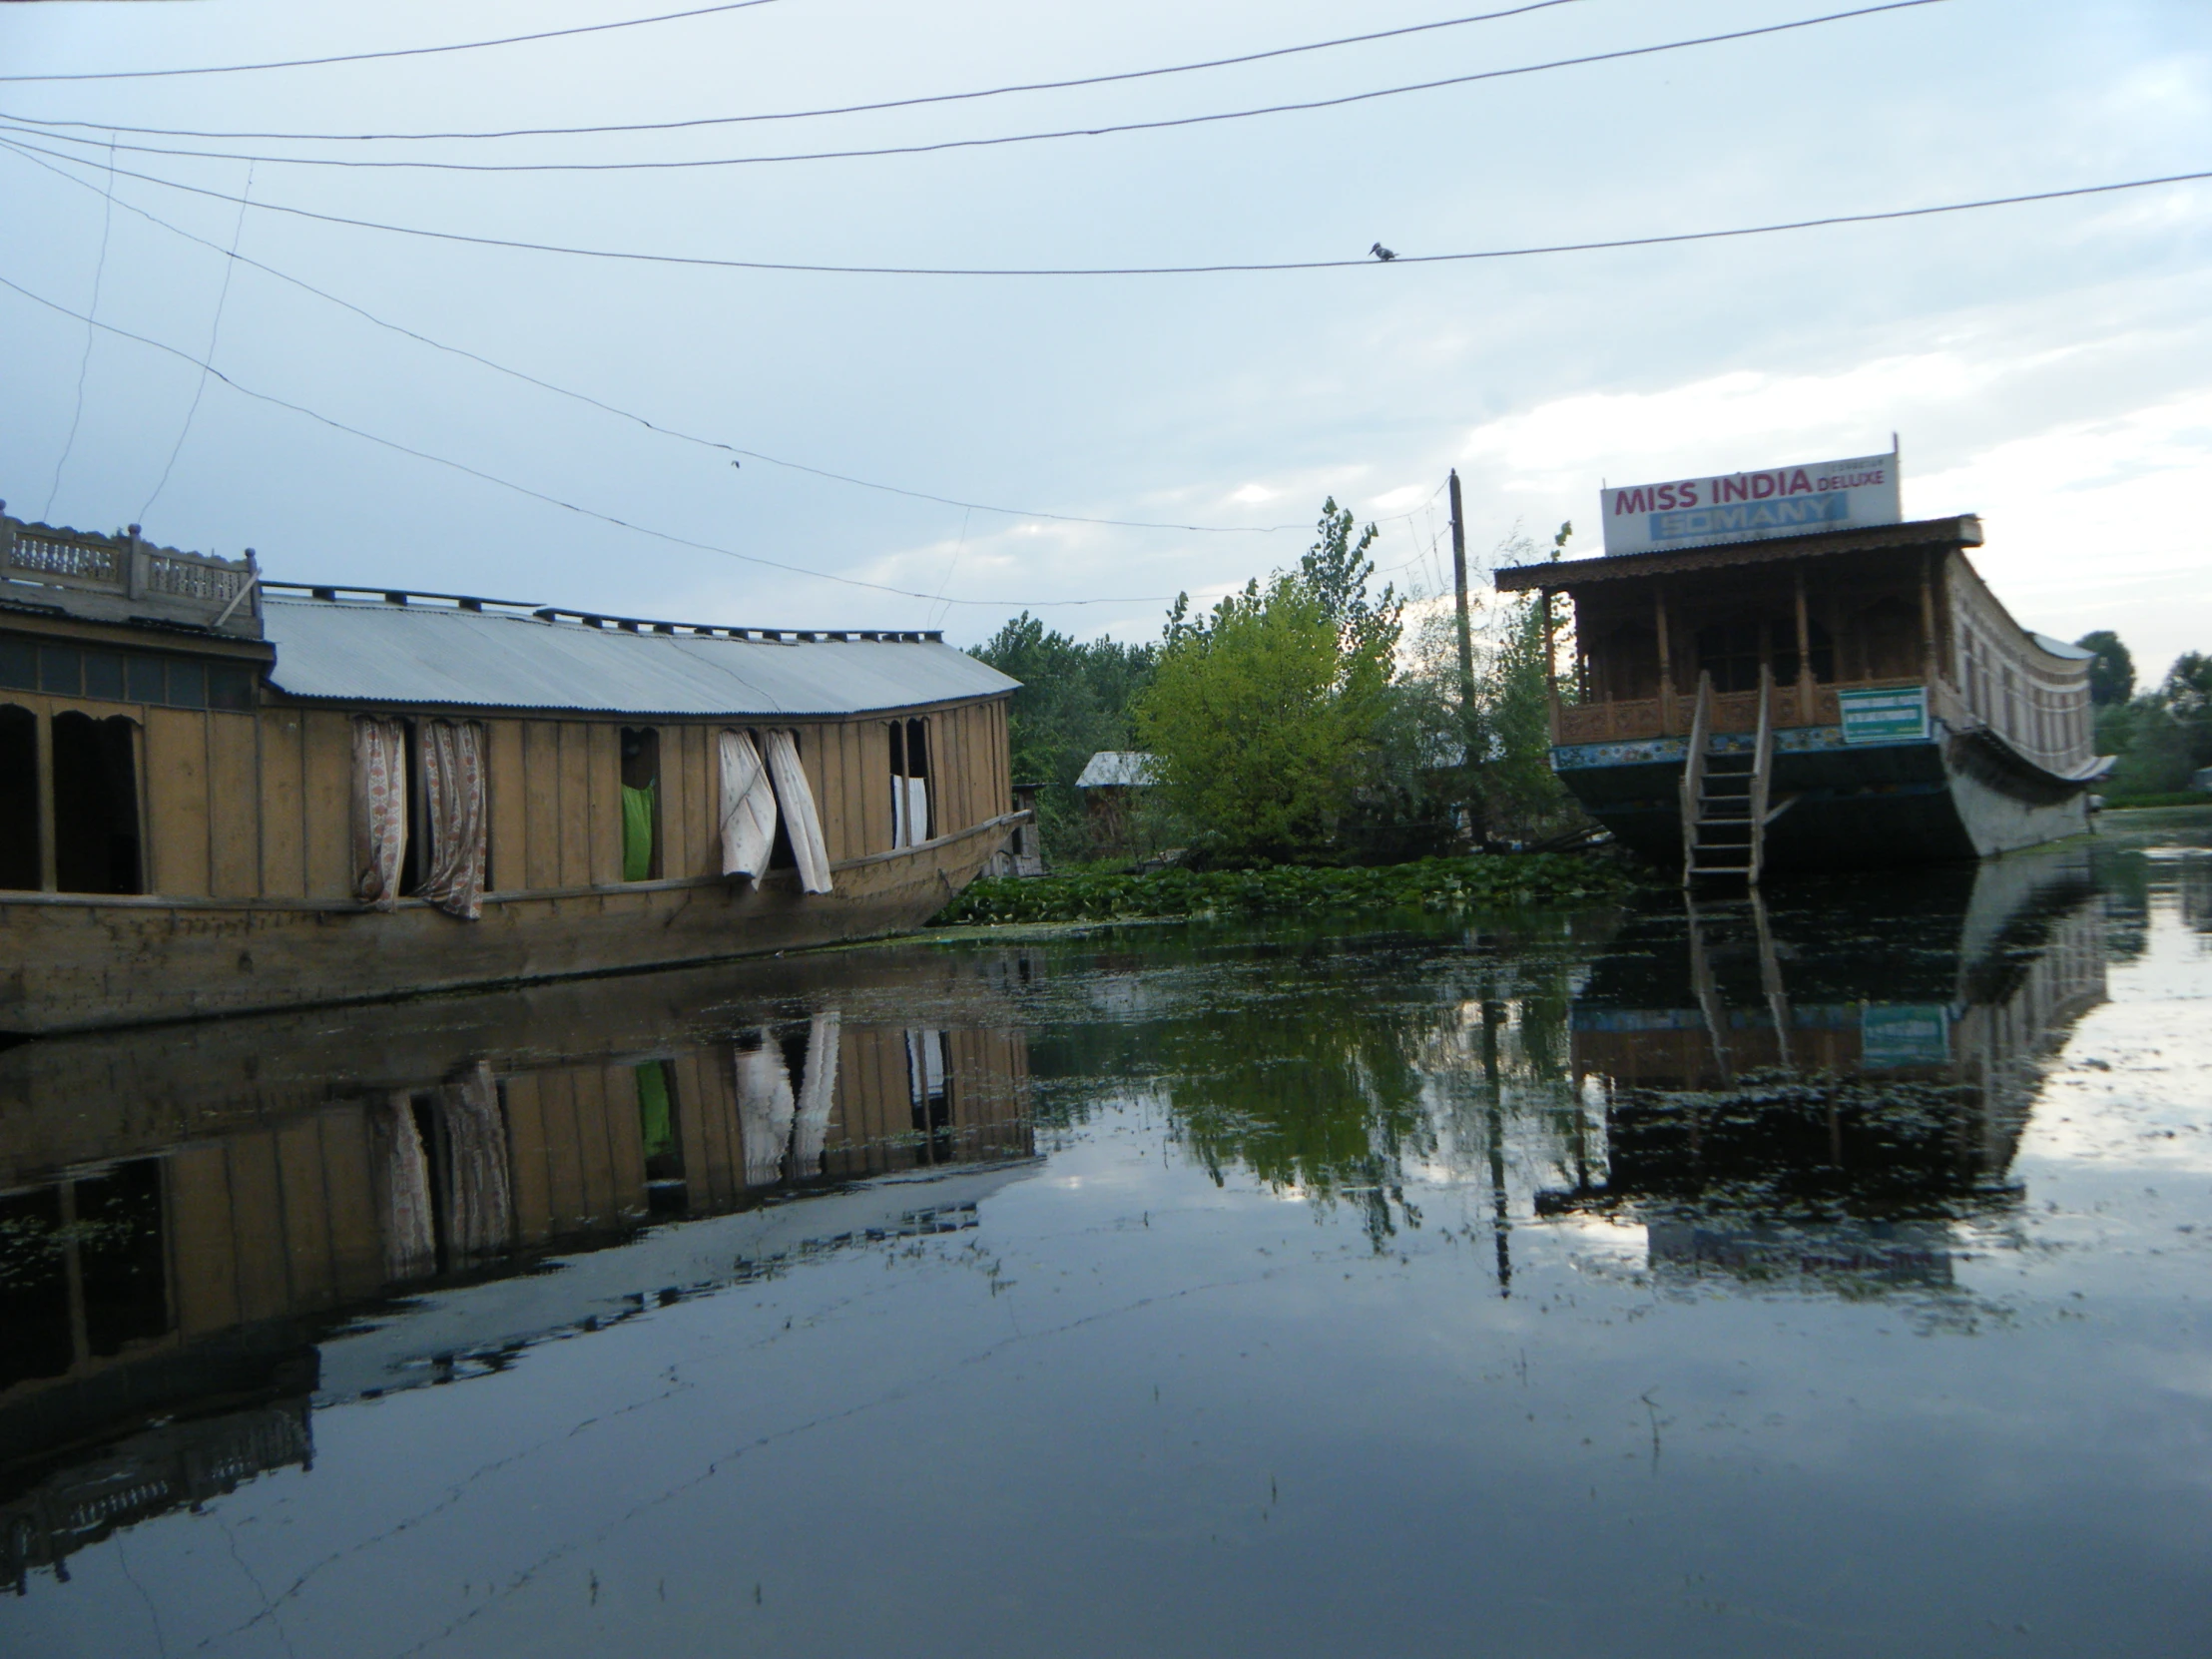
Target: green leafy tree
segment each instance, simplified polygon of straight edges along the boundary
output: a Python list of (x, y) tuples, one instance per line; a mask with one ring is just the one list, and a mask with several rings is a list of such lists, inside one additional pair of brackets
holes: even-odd
[(2075, 641), (2076, 646), (2095, 654), (2089, 669), (2089, 686), (2092, 704), (2100, 709), (2126, 704), (2133, 696), (2135, 675), (2131, 654), (2115, 633), (2108, 630), (2096, 630)]
[(1138, 739), (1157, 759), (1164, 803), (1211, 853), (1235, 859), (1305, 857), (1334, 848), (1353, 809), (1389, 773), (1395, 652), (1402, 625), (1402, 603), (1390, 587), (1371, 597), (1373, 525), (1355, 540), (1353, 514), (1327, 502), (1318, 539), (1296, 572), (1280, 572), (1194, 618), (1186, 594), (1170, 612), (1153, 678), (1134, 706)]

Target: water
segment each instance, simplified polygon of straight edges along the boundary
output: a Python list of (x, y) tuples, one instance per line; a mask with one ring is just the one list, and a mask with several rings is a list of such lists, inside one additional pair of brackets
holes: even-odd
[(0, 1653), (33, 1655), (1202, 1654), (2176, 1655), (2212, 1645), (2212, 1333), (2203, 1292), (2212, 1258), (2212, 821), (2200, 813), (2116, 822), (2091, 846), (1915, 879), (1782, 886), (1761, 911), (1657, 898), (1624, 912), (1332, 929), (1130, 928), (1085, 937), (884, 948), (581, 986), (14, 1048), (0, 1063)]

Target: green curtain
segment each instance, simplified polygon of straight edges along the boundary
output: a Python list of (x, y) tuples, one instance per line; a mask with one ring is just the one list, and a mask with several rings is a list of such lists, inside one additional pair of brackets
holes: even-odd
[(652, 1061), (637, 1067), (635, 1071), (644, 1155), (648, 1160), (670, 1151), (674, 1144), (669, 1087), (665, 1061)]
[(651, 877), (656, 807), (655, 787), (650, 785), (642, 790), (623, 786), (622, 794), (624, 831), (623, 854), (623, 878), (627, 881), (645, 880)]

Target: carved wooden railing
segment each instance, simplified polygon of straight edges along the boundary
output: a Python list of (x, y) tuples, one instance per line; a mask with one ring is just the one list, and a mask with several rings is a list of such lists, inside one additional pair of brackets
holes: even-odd
[(251, 549), (240, 561), (153, 545), (142, 540), (135, 525), (122, 535), (110, 536), (19, 521), (0, 514), (0, 583), (30, 585), (46, 589), (64, 610), (99, 620), (128, 620), (134, 617), (181, 623), (248, 637), (261, 635), (258, 568)]

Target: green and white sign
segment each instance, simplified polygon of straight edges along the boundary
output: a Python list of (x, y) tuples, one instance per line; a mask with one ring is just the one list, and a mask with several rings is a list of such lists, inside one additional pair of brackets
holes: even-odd
[(1843, 741), (1848, 745), (1928, 741), (1930, 730), (1927, 688), (1923, 686), (1883, 690), (1845, 690), (1839, 692)]
[(1862, 1065), (1869, 1070), (1942, 1065), (1949, 1060), (1948, 1011), (1943, 1005), (1867, 1004), (1863, 1007), (1861, 1023)]

